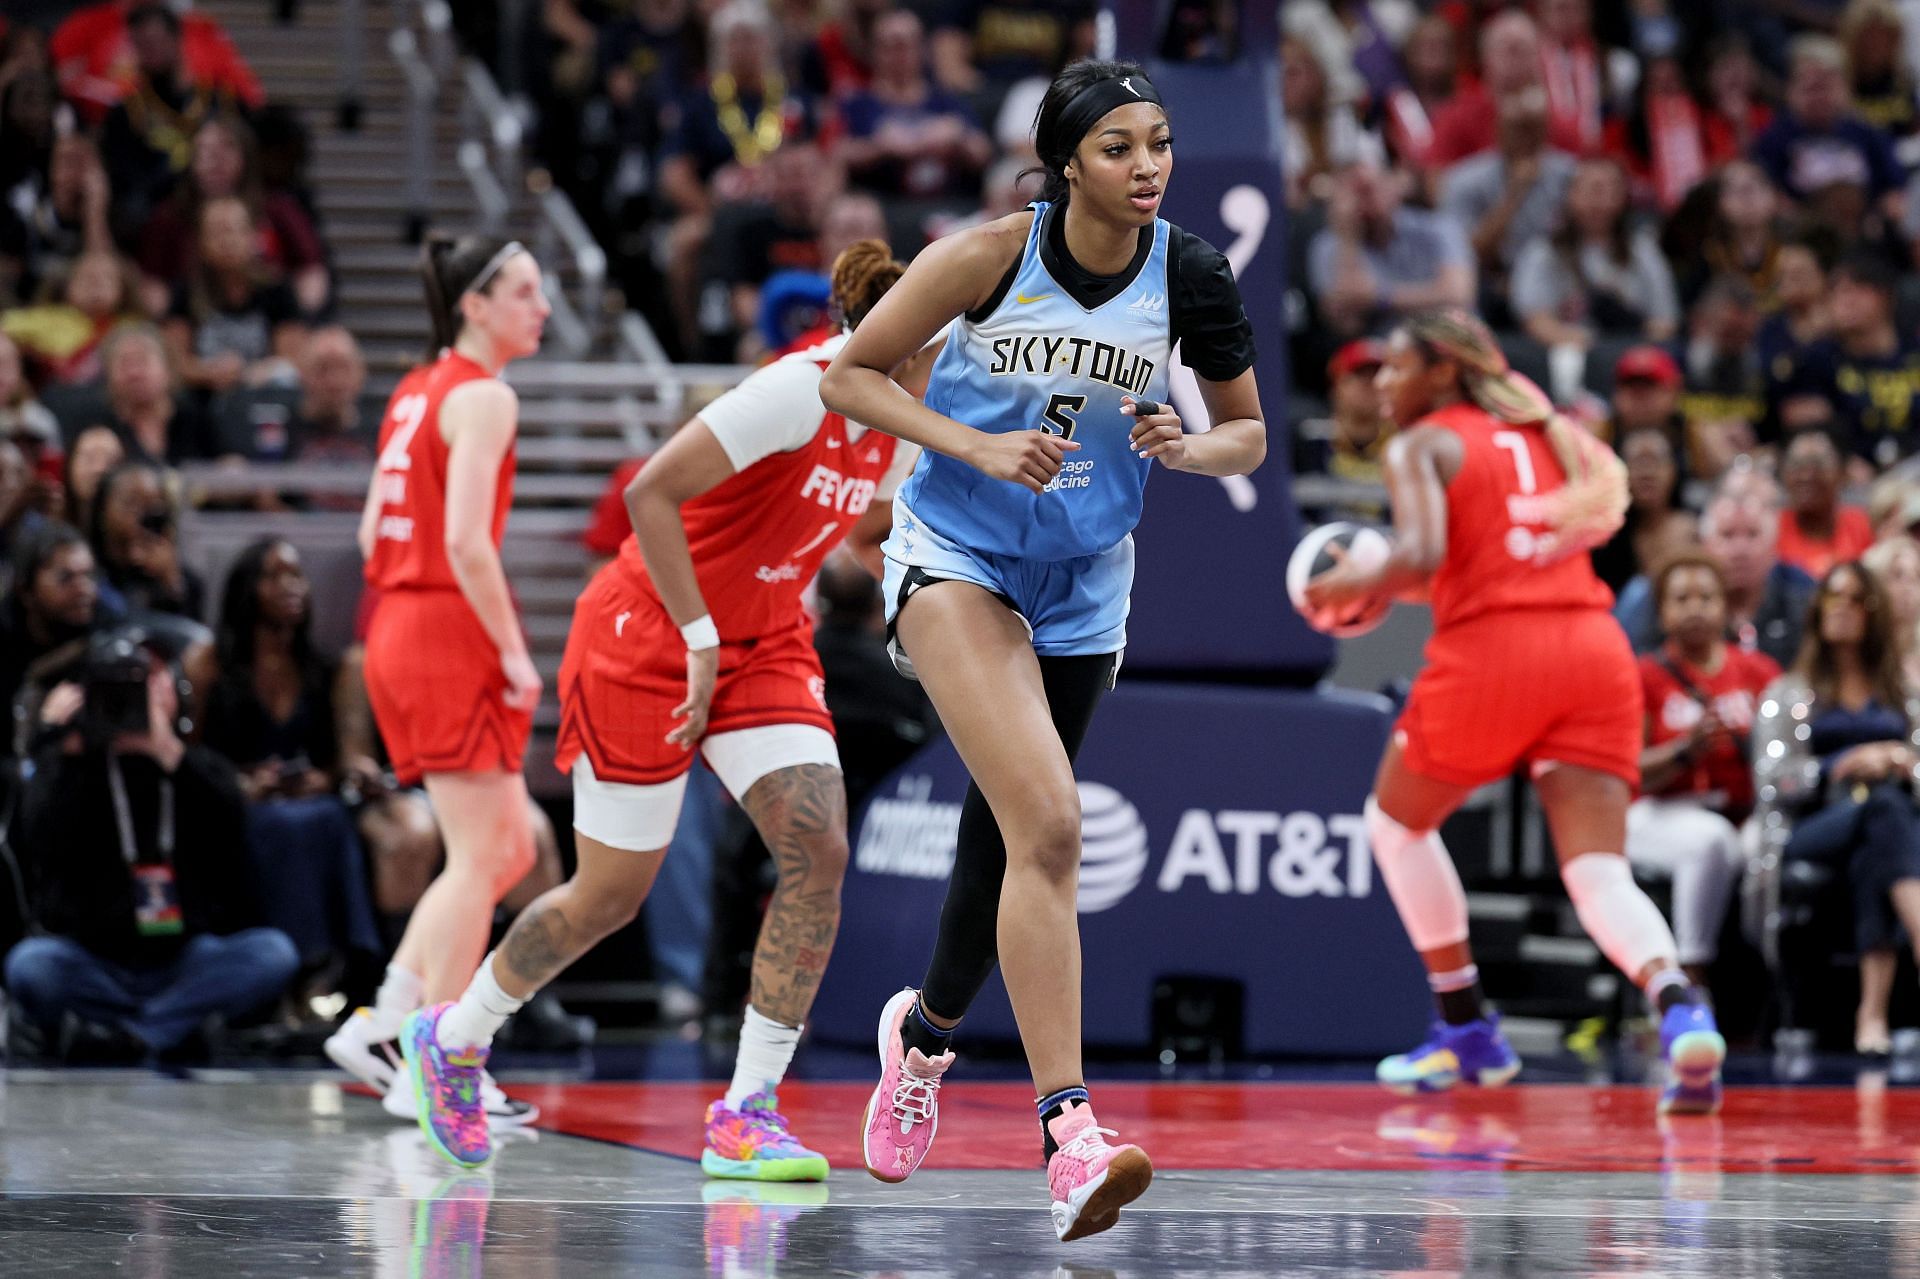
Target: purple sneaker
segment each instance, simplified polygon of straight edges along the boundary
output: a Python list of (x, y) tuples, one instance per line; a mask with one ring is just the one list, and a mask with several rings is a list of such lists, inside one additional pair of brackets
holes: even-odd
[(1668, 1080), (1659, 1104), (1660, 1114), (1713, 1114), (1719, 1110), (1722, 1098), (1721, 1071), (1726, 1055), (1726, 1045), (1711, 1010), (1703, 1005), (1677, 1004), (1666, 1012), (1661, 1023), (1662, 1054), (1668, 1065)]
[(482, 1167), (492, 1156), (492, 1143), (483, 1090), (484, 1070), (490, 1050), (485, 1046), (459, 1050), (445, 1049), (436, 1038), (439, 1020), (453, 1004), (444, 1003), (415, 1011), (405, 1022), (399, 1039), (412, 1084), (420, 1126), (434, 1147), (451, 1162), (468, 1169)]

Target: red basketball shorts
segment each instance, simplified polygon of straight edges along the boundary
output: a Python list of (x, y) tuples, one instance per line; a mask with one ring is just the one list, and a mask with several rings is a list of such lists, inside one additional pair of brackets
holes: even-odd
[[(617, 564), (603, 568), (577, 602), (560, 676), (562, 720), (555, 763), (564, 772), (584, 753), (598, 781), (650, 786), (676, 779), (692, 767), (693, 753), (665, 740), (680, 720), (672, 712), (685, 701), (687, 686), (686, 646), (675, 624), (653, 592), (636, 587)], [(740, 643), (724, 636), (706, 732), (708, 737), (770, 725), (807, 725), (833, 732), (824, 696), (824, 676), (804, 619), (798, 617), (790, 630)]]
[(1642, 688), (1631, 647), (1620, 625), (1604, 610), (1564, 610), (1487, 613), (1436, 633), (1426, 649), (1426, 666), (1417, 678), (1396, 730), (1405, 764), (1418, 775), (1461, 786), (1477, 786), (1509, 775), (1520, 763), (1577, 765), (1611, 773), (1637, 786), (1643, 730)]
[(425, 774), (488, 771), (520, 772), (531, 733), (532, 713), (509, 708), (502, 699), (507, 687), (498, 651), (463, 595), (456, 590), (394, 590), (381, 594), (366, 637), (365, 680), (375, 719), (398, 779), (412, 785)]

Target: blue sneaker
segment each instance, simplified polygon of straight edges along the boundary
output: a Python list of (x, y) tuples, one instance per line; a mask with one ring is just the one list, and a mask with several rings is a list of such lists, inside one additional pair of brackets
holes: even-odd
[(1500, 1087), (1520, 1071), (1522, 1063), (1500, 1030), (1498, 1015), (1491, 1015), (1459, 1026), (1436, 1020), (1426, 1041), (1408, 1053), (1387, 1057), (1378, 1064), (1376, 1078), (1391, 1091), (1404, 1094), (1445, 1091), (1463, 1082), (1484, 1087)]
[(1668, 1080), (1658, 1107), (1661, 1114), (1712, 1114), (1719, 1110), (1722, 1098), (1721, 1069), (1726, 1056), (1726, 1044), (1717, 1027), (1712, 1011), (1703, 1005), (1679, 1004), (1669, 1009), (1661, 1021), (1662, 1054), (1668, 1066)]

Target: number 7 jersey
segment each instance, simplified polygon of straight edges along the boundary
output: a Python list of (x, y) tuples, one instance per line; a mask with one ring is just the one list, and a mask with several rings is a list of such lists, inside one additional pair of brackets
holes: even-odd
[(1443, 564), (1432, 580), (1431, 603), (1436, 629), (1492, 612), (1521, 610), (1610, 609), (1614, 596), (1594, 572), (1585, 548), (1571, 549), (1562, 544), (1545, 517), (1545, 497), (1565, 484), (1565, 475), (1542, 428), (1510, 425), (1470, 404), (1455, 404), (1424, 418), (1418, 425), (1450, 431), (1462, 442), (1461, 468), (1447, 486), (1447, 545)]
[[(446, 396), (461, 385), (491, 376), (479, 363), (449, 349), (434, 362), (410, 371), (397, 386), (381, 425), (375, 483), (380, 504), (373, 553), (365, 568), (366, 583), (378, 589), (459, 589), (445, 550), (445, 510), (449, 446), (440, 431), (438, 417)], [(501, 463), (495, 494), (492, 539), (498, 549), (512, 503), (516, 451), (510, 447)]]

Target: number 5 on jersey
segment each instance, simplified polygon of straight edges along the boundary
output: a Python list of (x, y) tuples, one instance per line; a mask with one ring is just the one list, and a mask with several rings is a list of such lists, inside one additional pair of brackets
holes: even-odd
[(1089, 398), (1082, 394), (1067, 394), (1054, 393), (1043, 415), (1047, 424), (1041, 429), (1067, 440), (1071, 440), (1077, 426), (1077, 419), (1072, 415), (1084, 410)]

